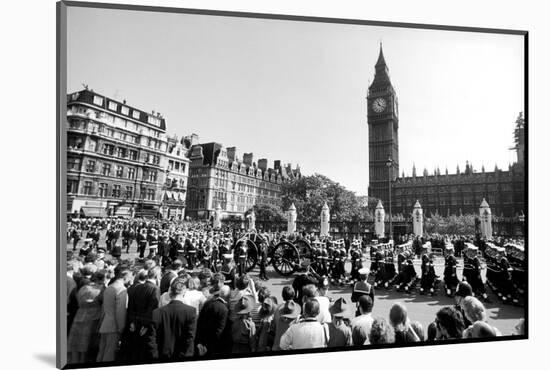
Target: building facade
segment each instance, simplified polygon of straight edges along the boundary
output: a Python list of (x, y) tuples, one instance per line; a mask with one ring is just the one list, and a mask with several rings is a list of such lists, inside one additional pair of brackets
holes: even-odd
[(514, 133), (517, 162), (511, 164), (507, 170), (502, 170), (495, 167), (494, 171), (486, 172), (484, 168), (476, 172), (468, 162), (463, 172), (458, 167), (455, 174), (449, 174), (446, 169), (443, 175), (438, 168), (430, 175), (425, 168), (421, 176), (417, 176), (416, 168), (412, 168), (412, 176), (406, 177), (399, 176), (398, 106), (396, 93), (391, 83), (388, 70), (381, 47), (380, 52), (375, 68), (375, 76), (368, 93), (369, 169), (369, 196), (381, 199), (387, 211), (389, 203), (389, 188), (391, 184), (391, 207), (394, 214), (410, 215), (412, 208), (418, 199), (425, 214), (455, 215), (477, 213), (483, 197), (488, 201), (494, 215), (499, 216), (512, 217), (522, 215), (525, 209), (524, 120), (521, 113), (516, 122), (516, 128)]
[(223, 217), (231, 216), (243, 218), (245, 213), (255, 205), (267, 204), (280, 205), (281, 185), (286, 181), (290, 181), (301, 176), (299, 168), (292, 169), (290, 165), (282, 166), (280, 161), (275, 161), (273, 168), (268, 168), (268, 159), (259, 159), (257, 163), (253, 161), (253, 153), (246, 153), (239, 159), (236, 147), (225, 147), (221, 144), (212, 142), (213, 143), (198, 144), (191, 147), (189, 155), (190, 162), (187, 198), (187, 210), (186, 214), (192, 218), (208, 218), (212, 216), (217, 206), (221, 207)]
[(167, 150), (166, 154), (167, 160), (166, 177), (162, 199), (161, 211), (163, 218), (170, 220), (183, 220), (185, 215), (187, 186), (188, 186), (189, 161), (188, 154), (190, 148), (193, 143), (198, 137), (194, 134), (188, 137), (179, 138), (175, 136), (168, 137), (167, 142)]
[(67, 95), (67, 182), (68, 212), (76, 215), (98, 217), (110, 215), (156, 217), (159, 212), (165, 178), (167, 142), (165, 121), (159, 113), (149, 113), (97, 93), (92, 90), (85, 89)]

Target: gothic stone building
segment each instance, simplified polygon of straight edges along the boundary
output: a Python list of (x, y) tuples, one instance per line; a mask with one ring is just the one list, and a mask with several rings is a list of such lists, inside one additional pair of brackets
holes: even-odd
[(87, 89), (67, 95), (67, 211), (75, 215), (95, 217), (102, 217), (109, 215), (131, 216), (132, 215), (154, 217), (158, 215), (166, 167), (165, 162), (167, 145), (165, 120), (158, 114), (146, 112), (92, 91)]
[(256, 204), (265, 204), (280, 205), (280, 198), (281, 186), (284, 182), (301, 176), (299, 168), (292, 169), (290, 165), (282, 166), (280, 161), (274, 161), (274, 168), (268, 168), (268, 159), (259, 159), (257, 165), (253, 160), (253, 153), (244, 153), (242, 160), (238, 157), (236, 147), (225, 147), (221, 144), (212, 142), (213, 143), (198, 144), (191, 147), (189, 156), (190, 162), (187, 198), (187, 210), (186, 214), (192, 218), (207, 218), (212, 216), (217, 206), (221, 207), (223, 217), (232, 216), (243, 218), (244, 214)]
[(508, 170), (501, 170), (497, 168), (491, 172), (486, 172), (484, 168), (478, 173), (467, 163), (464, 171), (457, 170), (456, 174), (449, 174), (447, 170), (443, 176), (438, 169), (430, 176), (425, 169), (422, 176), (417, 176), (415, 167), (411, 177), (399, 176), (398, 101), (396, 93), (391, 83), (388, 68), (380, 45), (379, 57), (375, 67), (375, 77), (368, 91), (369, 169), (369, 196), (380, 199), (387, 210), (389, 202), (389, 185), (391, 181), (392, 193), (392, 213), (410, 214), (417, 199), (423, 208), (426, 215), (435, 214), (445, 215), (477, 213), (483, 197), (488, 201), (494, 215), (510, 217), (523, 214), (525, 197), (524, 136), (524, 123), (521, 113), (516, 123), (515, 131), (517, 162), (509, 166)]

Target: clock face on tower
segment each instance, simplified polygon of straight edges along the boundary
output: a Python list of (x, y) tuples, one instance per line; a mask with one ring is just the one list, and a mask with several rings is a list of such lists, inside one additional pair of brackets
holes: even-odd
[(387, 103), (385, 99), (383, 98), (378, 98), (376, 99), (375, 99), (372, 105), (372, 109), (377, 113), (381, 113), (382, 112), (386, 109)]

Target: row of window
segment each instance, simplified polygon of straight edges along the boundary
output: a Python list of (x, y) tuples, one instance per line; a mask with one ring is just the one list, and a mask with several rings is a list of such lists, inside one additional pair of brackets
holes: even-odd
[[(161, 122), (160, 118), (152, 115), (148, 115), (148, 123), (159, 127)], [(103, 97), (94, 95), (93, 99), (93, 103), (96, 105), (103, 106)], [(108, 109), (116, 112), (118, 109), (118, 103), (112, 101), (108, 101)], [(133, 109), (132, 112), (132, 118), (139, 120), (141, 115), (140, 111)], [(121, 105), (121, 113), (125, 115), (129, 116), (129, 107)]]
[(185, 173), (186, 167), (186, 163), (181, 162), (172, 160), (169, 160), (168, 163), (168, 170), (170, 171), (174, 171), (178, 172)]
[[(121, 165), (116, 165), (114, 166), (110, 163), (103, 162), (101, 166), (100, 174), (104, 176), (113, 176), (119, 178), (136, 179), (136, 168), (130, 167), (126, 168)], [(158, 171), (154, 170), (145, 170), (144, 169), (142, 179), (151, 182), (157, 182), (158, 178)], [(100, 165), (94, 160), (87, 160), (85, 168), (85, 172), (92, 173), (96, 173)], [(73, 170), (80, 170), (80, 158), (68, 158), (68, 169)]]
[[(87, 195), (95, 195), (102, 198), (108, 198), (108, 197), (129, 199), (133, 198), (134, 192), (134, 188), (131, 186), (125, 186), (124, 190), (120, 184), (115, 184), (111, 187), (106, 183), (99, 183), (98, 186), (97, 192), (94, 194), (93, 189), (93, 181), (84, 181), (82, 189), (82, 194)], [(155, 200), (156, 190), (149, 188), (142, 188), (142, 199)], [(78, 182), (74, 180), (69, 180), (67, 183), (67, 190), (68, 194), (77, 193)]]

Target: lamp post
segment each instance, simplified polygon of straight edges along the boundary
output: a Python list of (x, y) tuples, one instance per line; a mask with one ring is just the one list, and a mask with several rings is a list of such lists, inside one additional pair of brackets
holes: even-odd
[(387, 162), (386, 160), (386, 165), (388, 168), (388, 187), (389, 197), (388, 202), (389, 208), (388, 206), (389, 218), (389, 240), (393, 240), (392, 218), (391, 203), (391, 182), (392, 178), (391, 173), (392, 173), (393, 161), (391, 157), (392, 156), (389, 156)]

